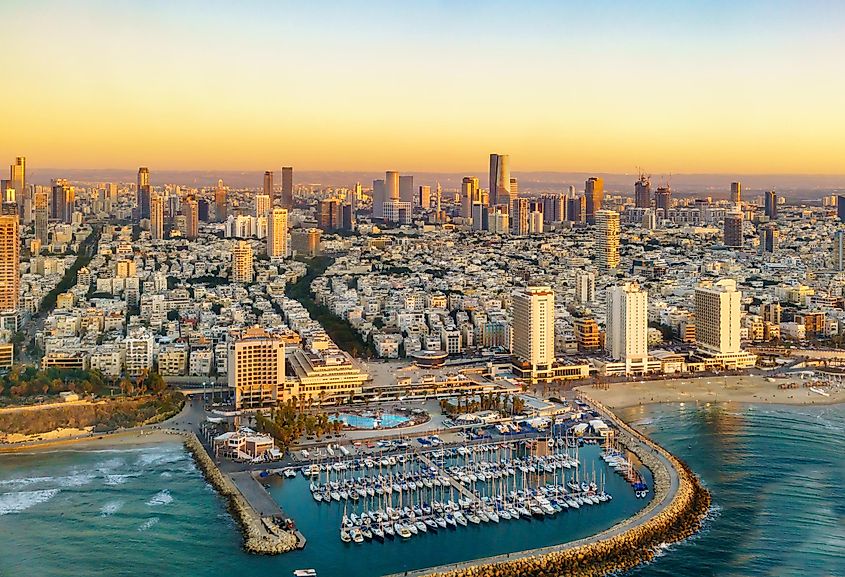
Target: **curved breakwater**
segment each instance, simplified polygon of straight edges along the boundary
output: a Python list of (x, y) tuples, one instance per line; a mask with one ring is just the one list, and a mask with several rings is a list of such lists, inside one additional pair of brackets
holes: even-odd
[(659, 546), (682, 540), (697, 532), (711, 505), (710, 495), (689, 467), (670, 453), (616, 417), (612, 412), (593, 400), (585, 399), (602, 413), (605, 418), (614, 422), (621, 432), (619, 442), (636, 455), (652, 472), (654, 479), (654, 496), (650, 504), (636, 515), (593, 537), (552, 547), (443, 567), (435, 567), (413, 574), (443, 577), (509, 577), (514, 576), (539, 577), (584, 576), (595, 577), (628, 570), (653, 559)]
[(293, 550), (297, 547), (297, 536), (293, 533), (283, 529), (267, 518), (261, 518), (249, 505), (230, 479), (222, 473), (194, 434), (184, 436), (185, 447), (193, 456), (197, 465), (209, 483), (226, 499), (229, 510), (242, 529), (244, 537), (244, 550), (250, 553), (266, 555), (274, 555)]

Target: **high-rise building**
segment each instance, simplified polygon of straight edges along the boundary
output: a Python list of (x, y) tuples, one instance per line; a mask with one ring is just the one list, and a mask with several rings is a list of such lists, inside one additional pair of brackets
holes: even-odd
[(289, 210), (293, 208), (294, 203), (293, 196), (293, 167), (281, 167), (281, 207)]
[(255, 218), (266, 217), (269, 215), (270, 210), (272, 206), (272, 201), (271, 197), (265, 194), (257, 194), (255, 197)]
[(510, 191), (510, 199), (512, 203), (514, 199), (519, 198), (519, 191), (518, 182), (516, 178), (511, 177), (509, 181), (510, 185), (509, 189)]
[(513, 353), (519, 360), (529, 364), (532, 377), (539, 371), (549, 369), (555, 360), (555, 342), (554, 321), (555, 297), (553, 289), (548, 286), (529, 286), (514, 293), (512, 300)]
[(266, 253), (271, 259), (284, 259), (287, 255), (288, 213), (287, 209), (276, 207), (271, 212), (268, 220)]
[(419, 206), (424, 210), (430, 208), (431, 200), (431, 189), (430, 185), (423, 185), (419, 187)]
[(221, 178), (217, 183), (217, 187), (215, 191), (215, 216), (217, 222), (224, 222), (227, 218), (228, 214), (227, 203), (227, 193)]
[(240, 283), (247, 284), (253, 282), (253, 252), (251, 244), (244, 240), (239, 240), (233, 245), (232, 252), (231, 279), (233, 283)]
[(164, 202), (162, 196), (156, 193), (152, 193), (151, 197), (150, 220), (150, 232), (152, 240), (160, 240), (164, 239)]
[(197, 200), (198, 210), (198, 218), (199, 222), (207, 223), (212, 221), (210, 220), (211, 214), (211, 204), (209, 200), (205, 198), (200, 198)]
[(35, 214), (35, 237), (40, 240), (42, 246), (45, 247), (48, 245), (48, 230), (49, 208), (49, 197), (47, 191), (39, 191), (35, 193), (35, 206), (34, 210)]
[(199, 219), (199, 206), (197, 201), (194, 197), (190, 197), (182, 204), (182, 212), (186, 219), (186, 238), (193, 240), (198, 237)]
[(281, 338), (272, 336), (262, 329), (255, 327), (246, 330), (242, 337), (229, 345), (227, 363), (228, 385), (235, 395), (235, 405), (236, 409), (274, 406), (282, 396), (285, 385), (285, 345)]
[(736, 281), (732, 279), (723, 279), (715, 283), (701, 283), (695, 290), (696, 341), (699, 346), (716, 354), (732, 354), (741, 352), (740, 330), (741, 304), (742, 295), (736, 286)]
[(318, 207), (319, 208), (317, 216), (318, 225), (322, 230), (327, 231), (337, 230), (341, 228), (342, 222), (342, 208), (339, 199), (333, 198), (320, 200)]
[(611, 357), (626, 364), (626, 373), (645, 371), (647, 367), (648, 355), (648, 343), (647, 339), (648, 325), (647, 302), (647, 292), (641, 290), (638, 284), (628, 282), (621, 285), (608, 288), (607, 295), (606, 348)]
[(731, 248), (743, 248), (743, 216), (741, 212), (737, 211), (732, 211), (725, 214), (724, 222), (723, 237), (725, 246)]
[(490, 156), (490, 161), (488, 186), (489, 190), (489, 204), (494, 206), (499, 205), (510, 206), (511, 195), (510, 186), (510, 179), (509, 156), (492, 153)]
[(138, 220), (150, 219), (150, 200), (151, 190), (149, 169), (146, 167), (140, 167), (138, 171), (137, 180), (137, 194), (136, 199), (138, 214)]
[(576, 302), (583, 304), (588, 304), (595, 301), (595, 273), (588, 271), (577, 271), (575, 277), (575, 296)]
[(479, 179), (476, 177), (464, 177), (462, 181), (461, 204), (461, 216), (465, 219), (471, 219), (473, 214), (472, 209), (473, 205), (480, 203), (480, 196)]
[(655, 193), (655, 210), (663, 210), (663, 218), (666, 218), (666, 213), (671, 207), (671, 189), (668, 187), (658, 187)]
[(385, 178), (385, 201), (392, 200), (400, 201), (399, 192), (399, 173), (396, 171), (386, 171)]
[(271, 200), (271, 204), (274, 204), (275, 197), (275, 193), (273, 179), (273, 171), (265, 171), (264, 175), (263, 190), (264, 195), (268, 196)]
[(373, 204), (372, 215), (374, 219), (383, 219), (383, 209), (386, 198), (385, 187), (385, 180), (381, 179), (373, 180)]
[(550, 224), (567, 221), (568, 198), (562, 193), (559, 194), (545, 195), (540, 198), (543, 206), (543, 219), (545, 224)]
[(840, 230), (835, 232), (833, 245), (832, 260), (834, 270), (839, 271), (845, 271), (845, 231)]
[(774, 190), (765, 192), (764, 203), (764, 211), (765, 215), (769, 217), (770, 220), (777, 220), (777, 196)]
[(52, 196), (50, 208), (50, 217), (59, 221), (66, 223), (70, 223), (72, 219), (72, 215), (75, 201), (75, 192), (73, 187), (64, 179), (55, 179), (52, 183)]
[(618, 213), (612, 210), (599, 210), (595, 212), (596, 234), (596, 262), (599, 267), (604, 270), (616, 269), (620, 263), (619, 249), (620, 217)]
[(586, 211), (586, 222), (590, 224), (595, 224), (596, 214), (601, 209), (604, 195), (603, 184), (603, 179), (599, 177), (589, 177), (585, 183)]
[(362, 196), (362, 186), (360, 182), (356, 182), (355, 186), (350, 192), (347, 199), (349, 201), (346, 203), (350, 205), (353, 220), (355, 220), (358, 208), (358, 204)]
[(737, 206), (741, 205), (742, 197), (742, 186), (740, 182), (732, 182), (731, 184), (730, 199), (731, 203)]
[(16, 157), (15, 163), (10, 166), (10, 179), (12, 186), (16, 191), (19, 214), (23, 223), (27, 224), (31, 222), (31, 209), (32, 205), (31, 192), (28, 188), (26, 182), (26, 162), (25, 157)]
[(845, 222), (845, 196), (841, 195), (836, 195), (836, 201), (837, 215), (840, 221), (841, 222)]
[(759, 227), (759, 254), (771, 254), (776, 251), (779, 237), (779, 231), (776, 224), (772, 223), (768, 223)]
[(530, 222), (530, 201), (526, 198), (512, 198), (511, 223), (514, 234), (524, 236), (529, 234)]
[(20, 252), (19, 219), (16, 211), (15, 214), (8, 214), (0, 215), (0, 312), (9, 311), (14, 311), (18, 310), (20, 287)]
[(291, 250), (299, 256), (314, 257), (320, 255), (320, 249), (321, 231), (316, 228), (310, 228), (306, 229), (294, 229), (291, 233)]
[(641, 172), (638, 181), (635, 182), (635, 208), (647, 208), (651, 207), (651, 191), (649, 177)]
[(411, 175), (401, 175), (399, 178), (399, 201), (410, 203), (413, 208), (414, 202), (414, 177)]

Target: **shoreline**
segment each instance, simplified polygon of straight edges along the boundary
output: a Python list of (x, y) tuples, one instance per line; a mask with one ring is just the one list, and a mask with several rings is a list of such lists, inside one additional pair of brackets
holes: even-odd
[(797, 406), (824, 406), (845, 403), (845, 387), (830, 387), (824, 390), (830, 395), (826, 396), (811, 391), (808, 387), (791, 388), (778, 388), (781, 384), (800, 383), (800, 379), (791, 378), (742, 375), (731, 376), (690, 377), (674, 379), (631, 381), (602, 385), (584, 385), (575, 387), (574, 391), (591, 397), (611, 409), (623, 409), (654, 404), (678, 403), (705, 404), (731, 403), (746, 404)]
[(182, 442), (181, 438), (182, 432), (164, 428), (152, 430), (127, 430), (110, 433), (94, 433), (80, 436), (57, 438), (44, 441), (38, 441), (8, 444), (0, 444), (0, 455), (7, 454), (23, 454), (66, 449), (76, 451), (110, 449), (123, 447), (140, 446), (170, 442)]

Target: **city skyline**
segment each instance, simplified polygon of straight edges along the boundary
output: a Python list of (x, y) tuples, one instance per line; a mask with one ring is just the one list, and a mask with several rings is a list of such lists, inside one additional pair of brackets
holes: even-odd
[[(624, 6), (539, 3), (518, 7), (507, 3), (425, 3), (406, 5), (335, 3), (323, 6), (253, 2), (245, 10), (222, 5), (145, 3), (89, 1), (72, 8), (53, 2), (3, 4), (0, 15), (11, 22), (7, 50), (27, 91), (5, 91), (3, 99), (16, 114), (7, 119), (0, 155), (38, 158), (40, 166), (128, 167), (257, 170), (283, 162), (305, 170), (397, 167), (415, 171), (461, 171), (477, 165), (485, 150), (506, 150), (515, 168), (528, 171), (632, 172), (642, 164), (654, 174), (682, 172), (844, 174), (845, 163), (837, 152), (845, 122), (837, 110), (842, 76), (834, 74), (843, 53), (837, 37), (845, 12), (834, 3), (756, 2), (677, 6), (664, 1)], [(73, 29), (70, 43), (32, 42), (38, 38), (63, 37)], [(139, 26), (144, 29), (146, 42), (127, 41)], [(485, 87), (484, 78), (503, 78), (496, 88)], [(508, 34), (484, 34), (500, 28)]]

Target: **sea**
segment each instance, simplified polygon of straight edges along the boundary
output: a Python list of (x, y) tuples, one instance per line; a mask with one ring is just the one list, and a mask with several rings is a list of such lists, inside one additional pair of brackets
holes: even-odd
[[(592, 534), (635, 512), (644, 505), (616, 475), (607, 476), (607, 490), (614, 495), (614, 502), (559, 514), (556, 518), (474, 526), (385, 543), (343, 544), (337, 536), (342, 506), (313, 503), (304, 478), (269, 480), (269, 490), (309, 540), (305, 550), (274, 557), (251, 556), (242, 552), (240, 533), (219, 495), (208, 485), (181, 444), (175, 443), (92, 450), (69, 450), (0, 456), (0, 577), (11, 576), (290, 576), (295, 568), (316, 568), (320, 577), (368, 577), (553, 544)], [(627, 409), (619, 413), (689, 463), (712, 492), (714, 505), (701, 533), (686, 541), (662, 548), (655, 561), (630, 573), (638, 577), (689, 576), (845, 576), (845, 406), (804, 407), (668, 404)], [(597, 447), (586, 447), (579, 456), (589, 469), (601, 467)]]

